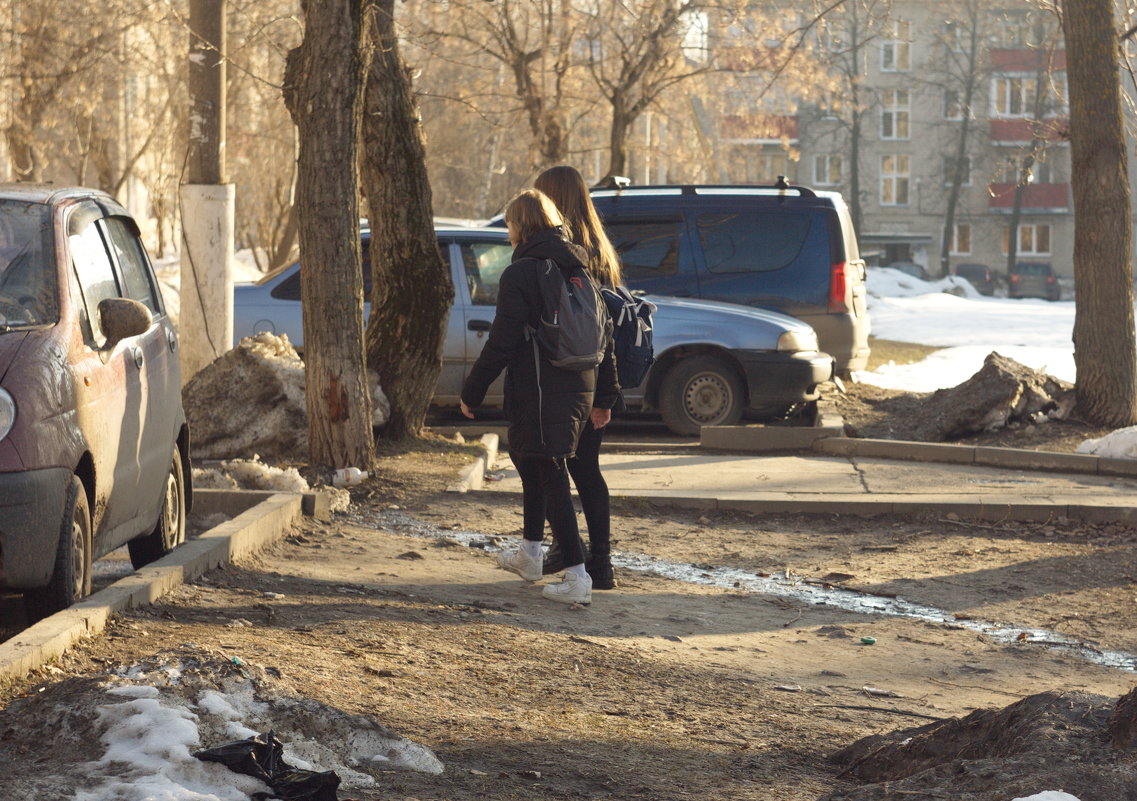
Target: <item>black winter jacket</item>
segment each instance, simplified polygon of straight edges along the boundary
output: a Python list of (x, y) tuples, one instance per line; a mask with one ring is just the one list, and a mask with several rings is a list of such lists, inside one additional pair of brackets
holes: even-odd
[(540, 361), (540, 394), (532, 343), (526, 336), (526, 327), (537, 329), (542, 308), (538, 271), (544, 268), (546, 259), (552, 259), (563, 268), (585, 264), (584, 251), (563, 239), (560, 229), (554, 228), (538, 233), (516, 248), (511, 265), (502, 273), (499, 284), (495, 318), (483, 349), (464, 383), (461, 399), (472, 409), (481, 403), (490, 385), (505, 368), (504, 405), (509, 424), (509, 451), (511, 455), (530, 457), (565, 457), (574, 453), (579, 435), (593, 407), (611, 408), (619, 398), (612, 339), (609, 334), (602, 363), (597, 370), (572, 371), (555, 368), (542, 357)]

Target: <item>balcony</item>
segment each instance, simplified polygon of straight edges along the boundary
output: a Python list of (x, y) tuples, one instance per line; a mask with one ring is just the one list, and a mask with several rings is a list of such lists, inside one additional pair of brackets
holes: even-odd
[(783, 142), (796, 143), (798, 139), (798, 119), (795, 115), (751, 114), (747, 115), (724, 115), (720, 125), (720, 134), (724, 140), (736, 144), (760, 144), (764, 143), (779, 144)]
[(1066, 69), (1066, 50), (1026, 49), (990, 49), (989, 54), (991, 72), (1000, 73), (1034, 73), (1054, 71), (1061, 71)]
[(1051, 144), (1067, 142), (1069, 137), (1069, 120), (1063, 116), (1039, 121), (1028, 119), (1004, 118), (990, 120), (990, 142), (996, 145), (1020, 145), (1029, 144), (1036, 139)]
[[(1030, 214), (1049, 213), (1055, 214), (1070, 213), (1069, 183), (1055, 183), (1053, 184), (1030, 184), (1026, 186), (1022, 199), (1021, 212)], [(988, 209), (991, 213), (1010, 214), (1013, 210), (1016, 185), (1012, 183), (992, 183), (987, 186), (990, 193)]]

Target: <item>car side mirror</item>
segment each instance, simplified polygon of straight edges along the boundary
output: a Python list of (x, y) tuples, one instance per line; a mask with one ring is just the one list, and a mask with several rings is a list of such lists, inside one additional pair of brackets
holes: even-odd
[(153, 322), (153, 318), (149, 309), (139, 301), (123, 298), (107, 298), (98, 303), (97, 312), (99, 316), (100, 327), (107, 339), (105, 347), (110, 349), (123, 339), (141, 335), (149, 329)]

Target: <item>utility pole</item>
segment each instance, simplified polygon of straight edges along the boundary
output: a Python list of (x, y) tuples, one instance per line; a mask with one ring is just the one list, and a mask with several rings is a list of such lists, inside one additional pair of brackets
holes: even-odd
[(179, 189), (182, 232), (180, 314), (182, 384), (231, 347), (233, 334), (232, 275), (235, 194), (233, 185), (228, 183), (225, 162), (225, 131), (226, 127), (225, 70), (226, 35), (225, 0), (190, 0), (190, 35), (188, 59), (188, 81), (190, 109), (185, 183)]

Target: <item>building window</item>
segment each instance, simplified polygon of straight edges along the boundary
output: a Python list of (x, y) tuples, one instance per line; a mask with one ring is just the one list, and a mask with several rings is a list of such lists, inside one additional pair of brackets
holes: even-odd
[(963, 53), (968, 52), (968, 46), (970, 37), (970, 33), (961, 22), (952, 20), (944, 22), (944, 44), (951, 52), (958, 53)]
[[(944, 177), (943, 181), (945, 186), (951, 186), (955, 180), (955, 167), (957, 163), (955, 157), (943, 157)], [(971, 186), (971, 169), (970, 156), (966, 155), (962, 157), (960, 165), (961, 167), (960, 186)]]
[(842, 157), (833, 153), (815, 156), (814, 167), (814, 185), (831, 186), (840, 184), (843, 178)]
[(909, 201), (909, 155), (885, 155), (881, 159), (880, 188), (880, 206), (907, 206)]
[[(1050, 256), (1050, 224), (1020, 224), (1018, 228), (1018, 238), (1017, 255), (1024, 256)], [(1003, 243), (1003, 252), (1008, 253), (1010, 229), (1008, 225), (1004, 228)]]
[(1037, 81), (1036, 77), (1018, 76), (1002, 76), (993, 78), (992, 101), (994, 115), (1000, 117), (1031, 117), (1037, 94)]
[(953, 228), (950, 244), (950, 255), (965, 256), (971, 254), (971, 227), (970, 223), (956, 223)]
[(1002, 48), (1012, 49), (1035, 48), (1044, 45), (1047, 37), (1047, 28), (1041, 17), (1028, 11), (1005, 11), (995, 24)]
[(909, 92), (905, 90), (884, 90), (881, 95), (882, 101), (881, 124), (881, 139), (886, 140), (909, 140)]
[(910, 22), (902, 20), (893, 20), (886, 27), (881, 47), (881, 72), (905, 72), (910, 70)]
[(958, 91), (953, 89), (945, 89), (944, 94), (944, 102), (943, 115), (946, 120), (963, 120), (967, 110), (963, 101)]

